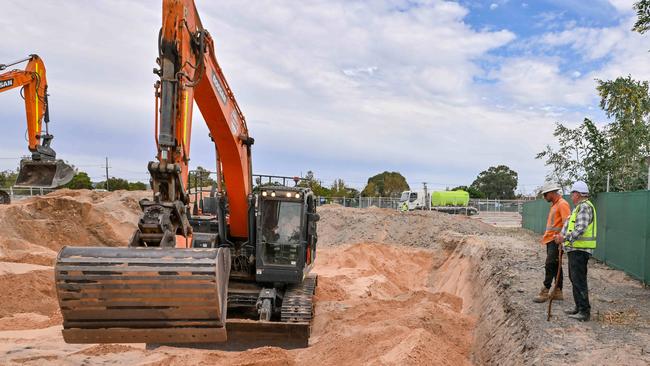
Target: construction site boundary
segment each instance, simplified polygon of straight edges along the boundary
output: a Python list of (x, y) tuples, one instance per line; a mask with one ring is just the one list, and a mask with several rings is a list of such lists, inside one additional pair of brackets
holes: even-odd
[[(593, 201), (596, 208), (598, 221), (597, 234), (597, 247), (594, 253), (594, 257), (614, 268), (622, 270), (631, 276), (642, 281), (646, 284), (650, 284), (650, 191), (635, 191), (633, 192), (616, 192), (600, 193)], [(547, 217), (549, 210), (549, 204), (542, 199), (524, 203), (522, 216), (523, 227), (540, 234), (544, 232)], [(567, 196), (567, 201), (571, 203)]]
[[(338, 204), (346, 207), (361, 208), (367, 208), (372, 206), (380, 208), (398, 209), (400, 205), (399, 198), (393, 197), (317, 197), (316, 200), (318, 205), (331, 204)], [(512, 200), (490, 199), (470, 199), (468, 206), (476, 208), (479, 212), (522, 212), (524, 203), (528, 201), (524, 200)]]

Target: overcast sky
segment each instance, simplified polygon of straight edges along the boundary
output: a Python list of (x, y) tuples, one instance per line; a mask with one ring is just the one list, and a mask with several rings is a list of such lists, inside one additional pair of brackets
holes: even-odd
[[(554, 140), (552, 134), (556, 120), (575, 126), (588, 116), (602, 124), (607, 121), (599, 110), (594, 79), (610, 79), (631, 74), (633, 78), (650, 80), (650, 38), (629, 31), (634, 20), (631, 0), (509, 0), (448, 2), (431, 0), (389, 1), (196, 1), (203, 24), (215, 40), (217, 57), (245, 115), (253, 138), (253, 170), (258, 173), (298, 176), (311, 169), (327, 185), (337, 177), (361, 189), (369, 176), (387, 170), (401, 172), (415, 189), (425, 181), (435, 188), (470, 184), (481, 170), (504, 163), (519, 173), (520, 191), (528, 194), (543, 183), (547, 168), (533, 156)], [(60, 157), (88, 172), (95, 181), (102, 180), (104, 157), (110, 158), (111, 175), (147, 182), (146, 163), (155, 156), (153, 87), (157, 37), (161, 22), (161, 1), (38, 1), (6, 0), (0, 3), (0, 64), (37, 52), (44, 60), (48, 73), (53, 146)], [(17, 91), (0, 94), (0, 170), (15, 168), (26, 153), (24, 106)], [(213, 151), (207, 130), (196, 107), (192, 144), (192, 166), (213, 167)]]

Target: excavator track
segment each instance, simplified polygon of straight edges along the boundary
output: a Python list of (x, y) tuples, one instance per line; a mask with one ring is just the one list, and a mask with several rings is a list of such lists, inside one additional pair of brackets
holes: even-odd
[(225, 322), (227, 287), (230, 263), (229, 248), (209, 249), (116, 248), (65, 247), (59, 253), (55, 269), (56, 288), (63, 319), (63, 337), (67, 343), (193, 343), (222, 342), (226, 340)]
[(274, 346), (287, 349), (304, 348), (308, 346), (311, 329), (311, 322), (313, 315), (313, 298), (317, 281), (317, 275), (309, 274), (300, 284), (292, 285), (286, 290), (281, 308), (280, 321), (265, 321), (229, 318), (226, 326), (228, 333), (228, 342), (219, 348), (225, 350), (243, 350), (255, 347), (268, 346)]
[(281, 309), (281, 321), (289, 323), (310, 323), (313, 315), (313, 296), (315, 292), (315, 288), (317, 283), (317, 275), (309, 274), (305, 279), (302, 284), (296, 285), (289, 288), (285, 293)]

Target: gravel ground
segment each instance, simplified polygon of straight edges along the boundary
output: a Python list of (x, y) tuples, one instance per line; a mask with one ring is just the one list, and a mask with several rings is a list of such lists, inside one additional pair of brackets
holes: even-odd
[(502, 297), (508, 301), (515, 318), (519, 318), (525, 332), (526, 344), (530, 349), (524, 357), (525, 363), (549, 365), (555, 364), (602, 365), (622, 364), (629, 365), (650, 365), (650, 290), (638, 281), (593, 259), (589, 262), (588, 279), (592, 309), (592, 320), (588, 322), (578, 322), (567, 317), (562, 310), (574, 306), (566, 259), (564, 265), (565, 280), (564, 301), (553, 301), (553, 315), (550, 321), (546, 320), (548, 303), (538, 304), (532, 302), (542, 285), (544, 271), (545, 249), (539, 243), (540, 236), (523, 229), (505, 230), (503, 236), (493, 239), (490, 246), (494, 247), (490, 261), (500, 263), (499, 273), (493, 281), (499, 283)]

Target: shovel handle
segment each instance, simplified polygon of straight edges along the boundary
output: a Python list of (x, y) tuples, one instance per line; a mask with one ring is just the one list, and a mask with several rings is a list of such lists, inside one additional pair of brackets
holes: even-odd
[(552, 306), (553, 298), (560, 276), (562, 267), (563, 251), (560, 245), (558, 257), (559, 255), (559, 262), (554, 285), (551, 291), (549, 296), (549, 300), (547, 312), (547, 321), (550, 321), (552, 313)]

